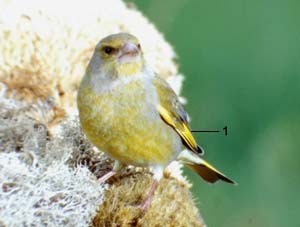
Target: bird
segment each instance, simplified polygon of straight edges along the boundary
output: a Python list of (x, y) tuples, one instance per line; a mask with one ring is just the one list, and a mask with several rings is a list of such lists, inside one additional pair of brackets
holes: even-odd
[(118, 33), (107, 36), (98, 42), (79, 87), (77, 97), (80, 123), (84, 132), (91, 143), (115, 160), (113, 168), (98, 180), (101, 184), (117, 173), (123, 168), (129, 165), (140, 167), (149, 167), (153, 174), (153, 182), (146, 198), (141, 205), (142, 209), (147, 210), (150, 206), (159, 182), (163, 177), (164, 169), (174, 160), (180, 161), (190, 167), (207, 182), (214, 183), (220, 180), (232, 184), (237, 184), (202, 158), (204, 151), (202, 147), (198, 145), (191, 131), (188, 120), (188, 115), (176, 94), (167, 81), (157, 74), (145, 60), (140, 42), (134, 35), (127, 33)]

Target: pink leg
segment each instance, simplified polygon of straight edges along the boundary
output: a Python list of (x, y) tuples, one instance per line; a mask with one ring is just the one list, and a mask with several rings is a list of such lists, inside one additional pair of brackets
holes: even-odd
[(139, 207), (143, 210), (145, 211), (148, 210), (151, 204), (156, 190), (158, 186), (158, 182), (155, 178), (154, 182), (153, 182), (149, 192), (146, 199), (144, 201)]
[(115, 175), (117, 172), (123, 168), (123, 164), (118, 161), (115, 161), (114, 165), (112, 170), (107, 173), (100, 178), (99, 177), (99, 181), (98, 179), (99, 183), (103, 183), (111, 177)]
[(99, 183), (102, 184), (103, 183), (111, 177), (115, 175), (117, 172), (114, 170), (112, 170), (110, 171), (104, 175), (102, 177), (98, 179)]

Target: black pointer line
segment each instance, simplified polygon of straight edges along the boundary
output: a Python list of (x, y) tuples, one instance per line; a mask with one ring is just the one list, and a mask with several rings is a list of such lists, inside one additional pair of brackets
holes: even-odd
[[(193, 130), (190, 132), (214, 132), (218, 133), (221, 131), (219, 130)], [(225, 132), (225, 136), (228, 136), (228, 128), (226, 125), (223, 129)]]
[(218, 130), (193, 130), (190, 132), (221, 132)]

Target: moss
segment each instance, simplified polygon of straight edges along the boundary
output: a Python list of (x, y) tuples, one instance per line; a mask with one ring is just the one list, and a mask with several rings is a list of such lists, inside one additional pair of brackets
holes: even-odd
[(148, 211), (143, 212), (138, 206), (145, 198), (152, 182), (152, 177), (150, 173), (144, 172), (140, 172), (122, 176), (114, 179), (105, 194), (105, 202), (100, 206), (97, 214), (93, 221), (93, 227), (112, 226), (161, 226), (172, 226), (176, 227), (185, 226), (205, 226), (197, 208), (196, 208), (191, 194), (189, 190), (189, 186), (185, 183), (169, 176), (165, 176), (159, 184), (153, 201)]

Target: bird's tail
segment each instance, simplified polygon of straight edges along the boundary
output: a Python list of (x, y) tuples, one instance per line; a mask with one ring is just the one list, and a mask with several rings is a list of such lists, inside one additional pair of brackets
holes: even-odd
[(221, 180), (225, 182), (233, 184), (237, 184), (237, 183), (229, 178), (219, 171), (206, 161), (201, 158), (197, 155), (188, 150), (183, 150), (179, 155), (177, 159), (181, 161), (185, 164), (191, 168), (196, 172), (206, 181), (210, 183), (214, 183), (219, 180)]

